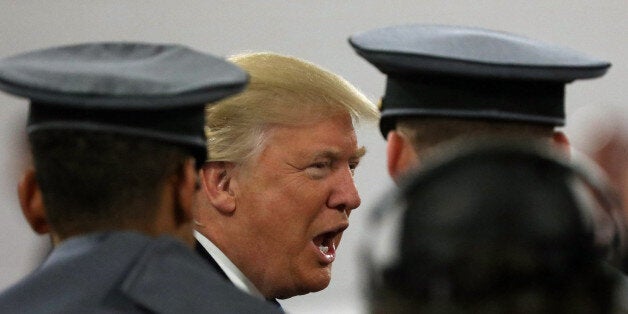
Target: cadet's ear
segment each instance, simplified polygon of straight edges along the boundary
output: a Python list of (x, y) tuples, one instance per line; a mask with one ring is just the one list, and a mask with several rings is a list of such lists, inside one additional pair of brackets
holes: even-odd
[(185, 215), (185, 220), (187, 221), (192, 219), (192, 213), (194, 206), (196, 192), (198, 184), (198, 175), (195, 164), (195, 159), (189, 158), (183, 165), (179, 180), (176, 187), (177, 192), (178, 203)]
[(50, 232), (50, 227), (47, 220), (45, 207), (43, 203), (43, 196), (37, 182), (34, 169), (28, 169), (23, 175), (18, 184), (18, 196), (23, 215), (33, 230), (39, 234), (45, 234)]
[(559, 131), (555, 131), (552, 138), (553, 142), (554, 145), (566, 154), (567, 157), (571, 156), (570, 147), (570, 143), (568, 137), (563, 132)]
[(418, 165), (418, 157), (414, 148), (407, 138), (397, 131), (393, 130), (388, 133), (387, 138), (387, 165), (389, 174), (394, 181), (398, 183), (399, 179), (409, 172), (410, 170)]
[(201, 171), (202, 187), (204, 193), (212, 206), (224, 214), (231, 214), (235, 209), (235, 197), (230, 188), (232, 171), (234, 164), (230, 162), (216, 161), (214, 162), (206, 162)]

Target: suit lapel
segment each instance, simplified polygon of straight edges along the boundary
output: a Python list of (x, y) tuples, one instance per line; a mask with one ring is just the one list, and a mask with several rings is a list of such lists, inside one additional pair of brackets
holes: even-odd
[[(221, 275), (228, 281), (232, 283), (222, 268), (218, 264), (215, 260), (200, 243), (199, 241), (195, 241), (195, 251), (206, 261)], [(272, 298), (273, 299), (267, 299), (267, 302), (274, 306), (283, 311), (281, 304), (276, 299)]]
[(213, 258), (200, 243), (199, 241), (195, 241), (195, 251), (216, 270), (217, 274), (218, 273), (228, 281), (231, 282), (230, 280), (224, 271)]

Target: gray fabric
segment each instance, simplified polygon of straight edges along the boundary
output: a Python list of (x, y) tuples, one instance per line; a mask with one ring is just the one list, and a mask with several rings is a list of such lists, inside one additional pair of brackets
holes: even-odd
[(43, 266), (17, 284), (0, 294), (0, 312), (5, 313), (213, 313), (281, 313), (281, 311), (240, 291), (209, 268), (203, 260), (176, 240), (165, 236), (157, 239), (130, 232), (117, 232), (90, 236), (57, 248)]
[(384, 72), (430, 72), (454, 75), (461, 75), (515, 79), (532, 79), (556, 81), (570, 81), (580, 78), (590, 78), (603, 75), (611, 64), (607, 62), (593, 58), (575, 50), (513, 34), (470, 27), (439, 25), (428, 25), (414, 24), (380, 28), (353, 35), (349, 40), (358, 53), (377, 66)]
[(56, 47), (21, 54), (0, 60), (0, 88), (38, 102), (56, 103), (66, 106), (113, 108), (121, 107), (142, 109), (169, 108), (178, 107), (184, 104), (195, 105), (209, 102), (240, 90), (247, 81), (247, 74), (236, 66), (219, 58), (178, 45), (174, 45), (122, 42), (105, 42)]

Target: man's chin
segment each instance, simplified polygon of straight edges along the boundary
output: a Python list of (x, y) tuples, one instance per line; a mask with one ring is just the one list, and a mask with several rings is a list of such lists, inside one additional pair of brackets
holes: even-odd
[(314, 278), (311, 276), (305, 280), (303, 280), (299, 288), (292, 291), (287, 291), (280, 296), (276, 297), (279, 299), (287, 299), (296, 296), (320, 291), (328, 287), (331, 279), (330, 271), (331, 273), (331, 267), (327, 267), (328, 270), (327, 275), (322, 275), (319, 277)]
[(324, 269), (320, 269), (316, 271), (320, 274), (315, 277), (310, 277), (305, 286), (305, 290), (306, 290), (303, 294), (320, 291), (328, 287), (331, 280), (331, 265), (327, 265)]

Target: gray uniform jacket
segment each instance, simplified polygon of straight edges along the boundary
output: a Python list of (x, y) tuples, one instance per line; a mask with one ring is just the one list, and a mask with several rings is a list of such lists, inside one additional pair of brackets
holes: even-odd
[(12, 287), (0, 294), (0, 313), (277, 313), (281, 310), (242, 292), (208, 267), (205, 261), (177, 240), (164, 236), (157, 239), (131, 232), (112, 232), (95, 234), (68, 239), (56, 248), (39, 268)]

